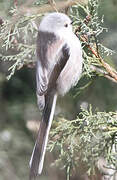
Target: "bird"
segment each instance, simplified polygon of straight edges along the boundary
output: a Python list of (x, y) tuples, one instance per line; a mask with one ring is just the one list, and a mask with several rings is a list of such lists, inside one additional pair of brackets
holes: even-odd
[(79, 39), (74, 33), (72, 29), (72, 21), (66, 14), (58, 12), (54, 12), (48, 14), (43, 17), (40, 23), (38, 30), (36, 46), (36, 56), (37, 60), (36, 67), (36, 88), (37, 102), (39, 110), (42, 111), (42, 117), (36, 141), (34, 146), (29, 165), (30, 165), (30, 172), (29, 179), (31, 180), (42, 173), (47, 144), (48, 140), (49, 133), (54, 115), (57, 98), (59, 96), (64, 96), (72, 87), (76, 85), (81, 76), (83, 63), (82, 50), (81, 44)]

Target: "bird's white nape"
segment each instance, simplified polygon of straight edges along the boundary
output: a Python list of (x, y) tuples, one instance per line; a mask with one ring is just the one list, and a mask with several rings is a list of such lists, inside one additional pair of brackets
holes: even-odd
[[(56, 34), (59, 30), (65, 31), (66, 32), (70, 30), (71, 32), (72, 28), (71, 22), (72, 22), (70, 18), (66, 15), (62, 13), (54, 12), (55, 13), (51, 13), (44, 17), (41, 22), (39, 27), (39, 31), (51, 32), (52, 34), (52, 32)], [(65, 27), (66, 24), (70, 25), (67, 27)]]

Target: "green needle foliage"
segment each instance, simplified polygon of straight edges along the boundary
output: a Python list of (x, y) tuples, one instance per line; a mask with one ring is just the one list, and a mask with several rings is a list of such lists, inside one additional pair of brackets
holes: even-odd
[[(74, 22), (74, 29), (76, 30), (76, 34), (79, 38), (81, 41), (83, 49), (84, 67), (84, 73), (85, 75), (90, 77), (95, 74), (91, 73), (95, 70), (93, 70), (91, 65), (93, 65), (97, 67), (103, 68), (99, 60), (95, 55), (92, 50), (98, 55), (102, 56), (103, 57), (111, 55), (116, 52), (113, 51), (113, 50), (106, 48), (108, 47), (103, 46), (99, 40), (102, 33), (107, 32), (107, 28), (103, 27), (104, 17), (100, 18), (98, 14), (98, 8), (99, 4), (98, 0), (89, 0), (88, 3), (89, 4), (85, 7), (81, 5), (76, 5), (70, 8), (70, 15)], [(89, 48), (86, 47), (91, 47)]]
[(69, 180), (70, 172), (71, 169), (71, 174), (73, 173), (74, 169), (79, 169), (80, 165), (81, 167), (81, 161), (83, 164), (84, 162), (87, 167), (87, 172), (89, 175), (94, 173), (95, 172), (96, 164), (100, 157), (104, 157), (107, 161), (109, 165), (114, 165), (116, 171), (117, 167), (117, 113), (115, 112), (108, 112), (110, 113), (102, 112), (94, 112), (93, 114), (92, 110), (91, 105), (88, 110), (86, 110), (82, 109), (81, 114), (80, 112), (77, 118), (77, 119), (69, 121), (63, 118), (64, 119), (59, 119), (58, 123), (56, 128), (54, 127), (51, 132), (51, 139), (49, 145), (49, 150), (54, 150), (52, 149), (57, 148), (59, 151), (59, 157), (55, 162), (54, 164), (67, 169), (68, 178)]
[[(41, 18), (42, 14), (21, 14), (17, 7), (13, 7), (10, 12), (10, 16), (11, 18), (4, 20), (0, 27), (0, 35), (1, 43), (2, 47), (1, 60), (6, 61), (11, 61), (12, 63), (11, 67), (8, 69), (9, 73), (7, 79), (10, 79), (13, 74), (14, 74), (16, 70), (21, 68), (25, 65), (27, 65), (35, 62), (35, 43), (38, 29), (36, 23), (37, 20), (40, 21), (40, 16)], [(103, 56), (106, 55), (112, 55), (113, 51), (102, 45), (99, 41), (99, 36), (103, 31), (107, 29), (102, 26), (103, 22), (103, 16), (101, 20), (98, 16), (98, 4), (99, 6), (98, 0), (92, 1), (94, 0), (89, 0), (87, 6), (77, 5), (71, 6), (69, 14), (75, 23), (73, 25), (77, 35), (81, 41), (83, 49), (84, 67), (84, 74), (91, 77), (93, 75), (97, 73), (94, 69), (93, 70), (91, 65), (94, 65), (103, 68), (99, 60), (92, 52), (92, 51), (87, 48), (87, 46), (89, 46)]]
[[(11, 61), (12, 63), (12, 64), (8, 70), (10, 73), (7, 77), (8, 81), (9, 80), (16, 70), (21, 68), (25, 65), (27, 65), (35, 62), (35, 48), (36, 50), (35, 41), (37, 34), (37, 27), (34, 20), (43, 15), (37, 14), (39, 15), (33, 15), (29, 16), (25, 15), (20, 16), (18, 13), (18, 9), (12, 9), (11, 13), (14, 13), (16, 17), (10, 19), (12, 20), (5, 21), (2, 23), (0, 31), (0, 38), (2, 42), (2, 49), (1, 60), (6, 61)], [(31, 43), (33, 42), (34, 44)], [(11, 53), (12, 51), (12, 55)]]

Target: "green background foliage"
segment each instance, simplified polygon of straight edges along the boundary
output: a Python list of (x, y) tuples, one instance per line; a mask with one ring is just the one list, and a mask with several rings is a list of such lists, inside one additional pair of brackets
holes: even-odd
[[(69, 13), (70, 17), (75, 20), (73, 26), (74, 30), (80, 26), (80, 30), (78, 31), (77, 35), (81, 41), (83, 49), (84, 64), (84, 68), (82, 76), (77, 86), (70, 91), (64, 98), (59, 98), (57, 105), (55, 116), (51, 131), (49, 144), (44, 167), (44, 171), (40, 179), (68, 179), (85, 179), (85, 175), (87, 174), (93, 178), (99, 180), (99, 170), (102, 171), (102, 169), (97, 170), (97, 163), (100, 157), (104, 157), (107, 161), (108, 167), (112, 167), (115, 174), (117, 167), (117, 122), (116, 124), (117, 116), (117, 84), (105, 77), (102, 71), (107, 71), (103, 68), (99, 61), (87, 47), (87, 45), (94, 46), (95, 42), (99, 49), (99, 53), (113, 68), (117, 69), (116, 53), (112, 53), (117, 50), (117, 32), (116, 34), (117, 23), (116, 19), (117, 15), (117, 5), (116, 0), (106, 0), (100, 1), (100, 5), (98, 8), (98, 1), (90, 0), (88, 6), (76, 5), (70, 8)], [(37, 129), (39, 125), (39, 120), (41, 120), (41, 115), (36, 105), (35, 84), (35, 45), (37, 30), (42, 14), (20, 14), (17, 8), (13, 6), (15, 1), (4, 1), (0, 0), (0, 16), (5, 23), (0, 28), (0, 40), (1, 44), (0, 51), (0, 133), (0, 180), (6, 179), (4, 180), (12, 179), (16, 180), (21, 179), (28, 179), (29, 169), (29, 165), (28, 164), (36, 136)], [(48, 1), (37, 1), (30, 7), (39, 6), (43, 7)], [(91, 19), (88, 24), (84, 24), (84, 20), (88, 14), (92, 15)], [(83, 42), (81, 38), (85, 34), (88, 38), (88, 42)], [(92, 65), (102, 70), (101, 71), (98, 72), (91, 69)], [(18, 2), (18, 6), (25, 4), (27, 2), (23, 0)], [(6, 76), (10, 80), (6, 81)], [(51, 162), (53, 166), (49, 166)], [(96, 173), (96, 177), (92, 175)], [(13, 14), (15, 15), (13, 19)]]

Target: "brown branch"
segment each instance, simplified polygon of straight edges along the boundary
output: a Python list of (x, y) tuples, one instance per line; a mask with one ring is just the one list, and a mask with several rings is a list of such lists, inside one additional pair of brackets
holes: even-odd
[[(42, 14), (42, 13), (55, 11), (55, 5), (53, 8), (53, 4), (51, 7), (50, 4), (46, 4), (41, 7), (34, 7), (30, 8), (32, 7), (23, 6), (23, 5), (19, 7), (19, 12), (22, 14), (27, 13), (27, 12), (31, 14)], [(60, 2), (56, 2), (56, 10), (59, 11), (62, 9), (64, 9), (68, 7), (72, 7), (70, 6), (80, 3), (78, 4), (82, 4), (86, 5), (88, 2), (88, 0), (66, 0), (68, 1), (64, 0)], [(49, 0), (52, 1), (54, 0)]]
[[(103, 67), (108, 73), (109, 77), (110, 76), (109, 80), (110, 78), (112, 81), (112, 78), (114, 82), (117, 82), (117, 72), (107, 63), (106, 63), (100, 55), (98, 50), (98, 46), (96, 42), (95, 46), (96, 44), (96, 50), (93, 48), (88, 44), (87, 45), (88, 39), (87, 35), (84, 35), (80, 37), (81, 40), (86, 43), (86, 45), (88, 48), (92, 53), (93, 54), (94, 54), (96, 58), (98, 58), (100, 62)], [(87, 15), (83, 22), (84, 23), (87, 25), (90, 21), (91, 19), (91, 15), (89, 15), (91, 14)], [(78, 26), (75, 31), (76, 36), (77, 34), (78, 30), (80, 33), (81, 29), (81, 26)], [(107, 75), (106, 76), (107, 78)]]
[(100, 55), (96, 52), (95, 51), (90, 45), (87, 45), (88, 47), (95, 56), (95, 57), (99, 59), (99, 60), (102, 65), (106, 70), (111, 77), (112, 78), (117, 82), (117, 72), (114, 70), (113, 69), (109, 64), (104, 61)]
[[(88, 49), (93, 53), (91, 54), (94, 54), (96, 58), (98, 58), (100, 62), (103, 67), (108, 73), (108, 74), (110, 77), (110, 79), (108, 76), (108, 79), (113, 80), (111, 79), (115, 79), (112, 81), (117, 82), (117, 72), (107, 63), (106, 63), (100, 55), (99, 52), (94, 49), (88, 44), (85, 45), (89, 48)], [(87, 43), (88, 39), (87, 36), (84, 35), (79, 38), (84, 42)], [(80, 28), (81, 27), (79, 27), (78, 27), (75, 32), (76, 34), (77, 32)], [(106, 78), (107, 76), (108, 75), (105, 76)], [(97, 47), (96, 49), (98, 49)]]
[(100, 62), (105, 69), (111, 77), (112, 78), (117, 82), (117, 72), (114, 70), (113, 69), (109, 64), (105, 62), (99, 54), (89, 45), (87, 45), (87, 46), (95, 56), (95, 57), (99, 59)]
[(93, 71), (94, 71), (100, 74), (101, 74), (106, 78), (114, 82), (115, 83), (117, 83), (117, 82), (114, 78), (110, 77), (110, 76), (107, 71), (104, 70), (97, 67), (93, 65), (91, 65), (92, 72)]
[(48, 0), (48, 1), (52, 7), (56, 12), (58, 12), (55, 1), (53, 0)]
[(113, 69), (109, 64), (104, 61), (100, 55), (98, 55), (98, 57), (101, 63), (106, 70), (112, 78), (114, 78), (117, 82), (117, 72), (114, 70)]
[(18, 6), (18, 1), (16, 0), (14, 0), (14, 6), (18, 7), (16, 6)]
[[(12, 28), (20, 18), (21, 16), (27, 14), (32, 15), (36, 15), (40, 14), (40, 15), (47, 12), (55, 11), (55, 3), (53, 8), (53, 5), (47, 4), (46, 4), (41, 7), (30, 7), (34, 0), (27, 0), (23, 5), (19, 6), (17, 6), (17, 10), (18, 12), (17, 16), (16, 14), (12, 16), (11, 21), (11, 22), (8, 28), (11, 29), (12, 29)], [(57, 11), (58, 11), (64, 8), (69, 7), (73, 5), (78, 3), (86, 5), (88, 2), (88, 0), (64, 0), (61, 2), (56, 2), (56, 7)], [(47, 0), (49, 1), (53, 1), (54, 4), (54, 0)]]

